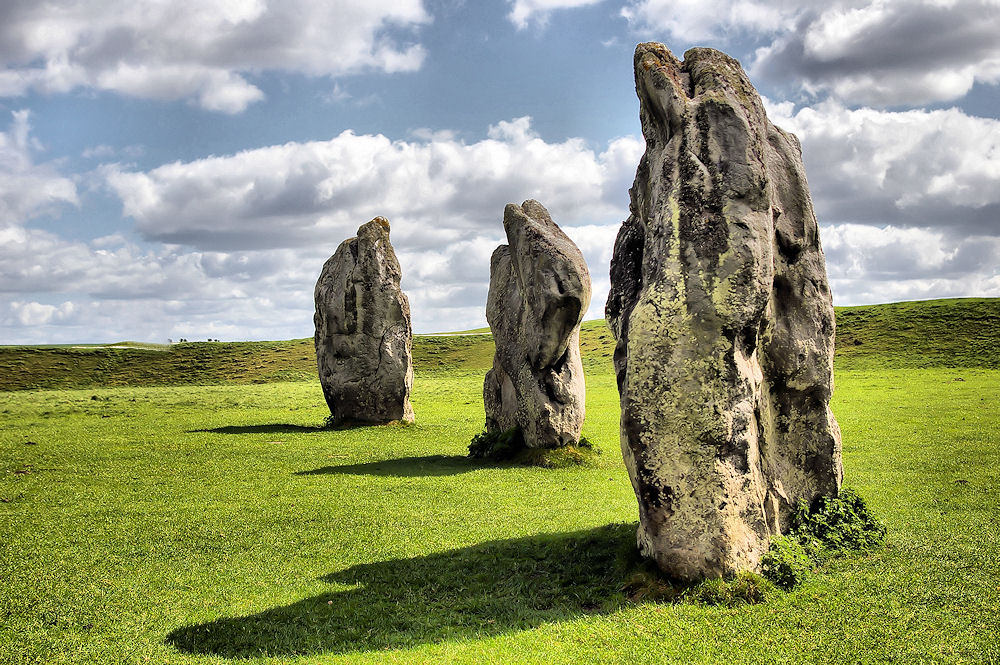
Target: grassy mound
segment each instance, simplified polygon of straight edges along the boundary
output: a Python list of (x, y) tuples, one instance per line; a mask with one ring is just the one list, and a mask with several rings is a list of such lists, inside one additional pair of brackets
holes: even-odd
[[(315, 356), (311, 338), (277, 342), (246, 342), (234, 343), (200, 342), (160, 346), (127, 342), (106, 346), (0, 346), (0, 391), (40, 388), (83, 388), (95, 386), (133, 386), (242, 384), (316, 380)], [(970, 367), (1000, 369), (1000, 299), (968, 298), (837, 308), (836, 369)], [(414, 336), (413, 357), (415, 372), (427, 375), (483, 374), (491, 367), (494, 347), (491, 335), (472, 330), (470, 334)], [(614, 340), (603, 319), (582, 324), (580, 340), (585, 372), (611, 372)]]

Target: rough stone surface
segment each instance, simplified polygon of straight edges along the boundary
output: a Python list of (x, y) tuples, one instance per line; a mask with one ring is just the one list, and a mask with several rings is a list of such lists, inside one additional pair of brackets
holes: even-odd
[(487, 316), (496, 345), (493, 368), (486, 375), (484, 386), (487, 431), (505, 431), (519, 426), (527, 448), (553, 447), (578, 443), (585, 414), (585, 383), (579, 348), (579, 328), (591, 298), (591, 281), (585, 261), (579, 249), (552, 220), (546, 209), (538, 201), (528, 200), (521, 205), (507, 204), (504, 213), (504, 225), (509, 245), (500, 245), (492, 254)]
[(760, 99), (737, 61), (714, 49), (690, 49), (681, 63), (660, 43), (639, 44), (634, 61), (642, 127), (647, 146), (630, 193), (630, 214), (616, 240), (606, 315), (617, 339), (614, 362), (621, 399), (621, 446), (640, 507), (639, 548), (668, 574), (684, 580), (757, 569), (771, 535), (785, 533), (795, 502), (838, 493), (842, 478), (840, 431), (829, 407), (833, 384), (834, 315), (824, 259), (797, 138), (768, 122)]
[(413, 422), (414, 415), (409, 399), (413, 376), (411, 353), (412, 335), (408, 300), (400, 288), (401, 269), (389, 239), (389, 222), (381, 217), (377, 217), (359, 228), (357, 237), (345, 240), (323, 267), (315, 288), (315, 344), (320, 382), (334, 421), (378, 423), (397, 421)]

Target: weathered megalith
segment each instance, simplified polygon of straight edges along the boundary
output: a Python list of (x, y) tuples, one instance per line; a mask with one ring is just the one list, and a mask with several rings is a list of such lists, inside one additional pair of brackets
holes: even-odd
[(519, 427), (526, 448), (547, 448), (576, 444), (579, 440), (585, 413), (585, 383), (579, 347), (579, 326), (591, 300), (591, 284), (588, 270), (580, 250), (552, 220), (547, 210), (538, 201), (528, 200), (521, 205), (507, 204), (503, 221), (509, 245), (500, 245), (492, 255), (490, 284), (487, 305), (487, 317), (496, 346), (493, 367), (486, 375), (484, 389), (487, 432), (503, 432)]
[(415, 417), (409, 399), (413, 376), (411, 353), (412, 334), (408, 299), (400, 288), (401, 269), (389, 239), (389, 222), (381, 216), (359, 227), (357, 236), (344, 241), (324, 265), (315, 288), (315, 345), (320, 382), (334, 422), (384, 423), (394, 421), (412, 422)]
[(668, 574), (683, 580), (756, 569), (771, 536), (786, 532), (795, 502), (838, 493), (842, 478), (840, 432), (829, 407), (833, 384), (834, 316), (822, 250), (797, 138), (769, 123), (760, 99), (737, 61), (713, 49), (692, 48), (681, 63), (661, 44), (645, 43), (634, 51), (635, 80), (646, 147), (630, 192), (630, 215), (616, 238), (606, 314), (617, 340), (614, 359), (621, 404), (621, 446), (639, 504), (638, 548)]

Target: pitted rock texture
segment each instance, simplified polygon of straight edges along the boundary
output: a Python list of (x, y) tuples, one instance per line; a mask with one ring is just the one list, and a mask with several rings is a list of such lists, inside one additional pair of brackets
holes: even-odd
[(315, 344), (320, 382), (334, 422), (384, 423), (394, 421), (412, 422), (415, 416), (409, 400), (413, 376), (411, 353), (412, 337), (408, 299), (400, 288), (401, 269), (389, 239), (389, 222), (381, 216), (359, 227), (357, 237), (345, 240), (323, 267), (315, 288)]
[(713, 49), (692, 48), (681, 63), (661, 43), (639, 44), (633, 63), (646, 149), (630, 192), (630, 214), (615, 243), (606, 315), (617, 340), (614, 360), (621, 402), (621, 444), (639, 504), (638, 548), (669, 575), (682, 579), (722, 576), (757, 568), (771, 536), (786, 532), (795, 502), (838, 493), (842, 479), (840, 431), (829, 407), (833, 384), (834, 315), (825, 264), (797, 138), (769, 123), (759, 97), (737, 61)]
[(580, 324), (592, 297), (590, 275), (580, 250), (552, 220), (546, 209), (538, 201), (528, 200), (521, 205), (507, 204), (503, 221), (509, 245), (500, 245), (492, 254), (487, 316), (496, 346), (493, 368), (485, 375), (484, 390), (487, 432), (520, 429), (526, 446), (531, 448), (564, 446), (578, 443), (585, 414), (585, 383), (579, 347)]

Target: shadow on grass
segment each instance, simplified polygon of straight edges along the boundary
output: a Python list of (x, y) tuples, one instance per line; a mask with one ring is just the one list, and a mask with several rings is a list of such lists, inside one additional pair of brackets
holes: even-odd
[(338, 466), (327, 466), (312, 470), (294, 472), (299, 476), (335, 474), (410, 477), (440, 476), (461, 474), (483, 468), (496, 467), (495, 463), (472, 459), (466, 456), (429, 455), (431, 456), (417, 456)]
[(266, 434), (289, 433), (312, 433), (324, 431), (322, 426), (308, 426), (289, 424), (266, 424), (262, 425), (234, 426), (226, 426), (214, 428), (189, 430), (188, 433), (202, 433), (204, 432), (226, 434), (246, 434), (259, 433)]
[(336, 590), (248, 616), (232, 617), (178, 628), (167, 635), (166, 642), (183, 652), (237, 658), (376, 651), (444, 641), (477, 638), (532, 628), (547, 622), (563, 620), (586, 613), (603, 613), (615, 610), (626, 602), (620, 588), (635, 540), (635, 524), (615, 524), (584, 531), (491, 542), (426, 556), (359, 565), (322, 577), (325, 582), (354, 588)]
[(331, 427), (324, 425), (304, 425), (276, 423), (272, 424), (237, 426), (226, 426), (214, 428), (189, 430), (187, 433), (250, 434), (256, 433), (265, 434), (308, 433), (331, 432), (377, 426), (370, 423), (345, 423)]

